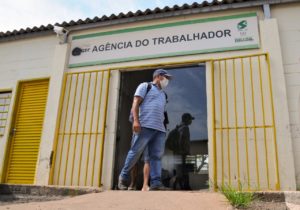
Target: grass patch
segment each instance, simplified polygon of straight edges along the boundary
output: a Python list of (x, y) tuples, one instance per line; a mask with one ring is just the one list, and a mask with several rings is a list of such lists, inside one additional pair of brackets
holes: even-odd
[(251, 192), (243, 192), (235, 190), (235, 189), (230, 186), (224, 186), (220, 188), (222, 193), (223, 193), (233, 207), (240, 208), (248, 207), (255, 198), (254, 194)]

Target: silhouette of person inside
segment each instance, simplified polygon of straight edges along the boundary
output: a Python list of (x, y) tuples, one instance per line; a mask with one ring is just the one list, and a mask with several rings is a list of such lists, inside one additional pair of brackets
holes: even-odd
[(177, 155), (181, 156), (181, 159), (182, 163), (180, 167), (176, 173), (176, 170), (173, 171), (173, 178), (171, 178), (171, 182), (170, 185), (174, 188), (172, 189), (176, 190), (178, 183), (179, 185), (181, 190), (191, 190), (189, 183), (189, 174), (188, 176), (189, 169), (187, 164), (186, 163), (186, 159), (187, 155), (190, 155), (190, 134), (189, 125), (191, 125), (193, 120), (196, 119), (189, 113), (185, 113), (182, 115), (182, 119), (180, 124), (176, 126), (176, 129), (178, 129), (179, 139), (178, 138), (179, 143), (178, 148), (177, 148), (173, 150), (175, 155)]

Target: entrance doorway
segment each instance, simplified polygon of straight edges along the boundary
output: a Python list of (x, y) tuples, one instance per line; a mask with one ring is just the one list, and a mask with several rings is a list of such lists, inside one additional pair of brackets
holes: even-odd
[[(188, 114), (195, 118), (189, 126), (188, 124), (190, 136), (189, 141), (189, 150), (188, 155), (184, 155), (172, 150), (166, 146), (164, 155), (162, 159), (162, 178), (163, 184), (177, 190), (186, 190), (184, 189), (196, 190), (208, 188), (208, 143), (207, 120), (206, 77), (205, 65), (194, 66), (171, 68), (166, 69), (175, 77), (165, 90), (168, 96), (167, 110), (169, 118), (169, 123), (167, 129), (167, 135), (178, 125), (182, 124), (182, 118)], [(122, 72), (121, 77), (118, 117), (117, 141), (115, 157), (114, 180), (114, 186), (117, 186), (118, 177), (125, 161), (127, 153), (130, 148), (132, 131), (131, 124), (128, 119), (132, 103), (134, 93), (138, 85), (143, 82), (151, 82), (154, 69), (152, 70), (145, 70), (129, 72)], [(142, 188), (143, 174), (142, 170), (143, 166), (143, 161), (138, 162), (139, 168), (137, 188)], [(189, 183), (187, 187), (184, 183)]]

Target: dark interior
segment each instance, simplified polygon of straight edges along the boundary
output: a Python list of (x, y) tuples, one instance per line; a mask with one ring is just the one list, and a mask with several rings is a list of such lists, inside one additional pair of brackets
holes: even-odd
[[(182, 186), (183, 179), (188, 179), (189, 185), (189, 190), (198, 190), (208, 188), (208, 150), (207, 123), (206, 80), (205, 65), (175, 68), (168, 69), (169, 73), (173, 75), (174, 79), (169, 84), (165, 91), (168, 96), (167, 110), (170, 122), (167, 129), (167, 134), (181, 122), (181, 117), (183, 113), (189, 113), (195, 118), (189, 126), (190, 134), (190, 155), (185, 156), (185, 167), (182, 169), (182, 155), (177, 154), (166, 147), (164, 156), (162, 160), (162, 178), (163, 184), (176, 190), (188, 190)], [(152, 81), (152, 75), (154, 70), (140, 70), (142, 71), (122, 72), (121, 77), (118, 118), (117, 137), (117, 141), (115, 157), (114, 174), (114, 186), (116, 186), (119, 174), (123, 166), (128, 151), (130, 147), (132, 133), (131, 124), (128, 119), (134, 93), (138, 85), (143, 82), (148, 82)], [(143, 161), (138, 161), (138, 175), (137, 188), (141, 190), (143, 179)], [(182, 173), (189, 174), (183, 178)]]

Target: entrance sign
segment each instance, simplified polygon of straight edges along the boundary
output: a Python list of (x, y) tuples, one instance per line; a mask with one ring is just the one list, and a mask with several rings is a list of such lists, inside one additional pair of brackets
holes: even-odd
[(72, 39), (69, 63), (69, 68), (84, 66), (138, 60), (150, 58), (156, 58), (183, 55), (218, 52), (224, 51), (259, 48), (259, 38), (257, 13), (248, 13), (248, 14), (192, 20), (179, 22), (148, 26), (98, 33), (75, 36)]

